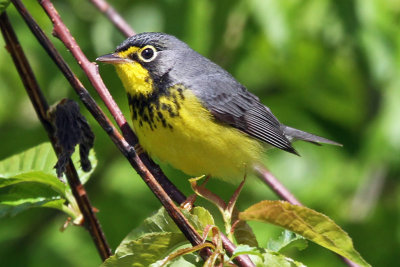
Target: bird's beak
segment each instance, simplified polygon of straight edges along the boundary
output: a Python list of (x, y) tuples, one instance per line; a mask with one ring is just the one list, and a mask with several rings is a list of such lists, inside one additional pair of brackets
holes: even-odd
[(112, 54), (107, 54), (96, 58), (96, 62), (97, 61), (110, 64), (118, 64), (125, 63), (129, 61), (129, 59), (122, 58), (116, 53), (110, 53)]

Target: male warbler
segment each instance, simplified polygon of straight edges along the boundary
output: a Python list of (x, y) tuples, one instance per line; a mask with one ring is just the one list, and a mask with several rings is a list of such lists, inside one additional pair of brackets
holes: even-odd
[(119, 45), (114, 53), (98, 57), (97, 61), (114, 64), (127, 93), (134, 129), (142, 146), (150, 155), (166, 162), (192, 176), (197, 176), (205, 174), (217, 177), (227, 181), (236, 181), (243, 178), (246, 173), (251, 173), (260, 162), (261, 155), (266, 148), (273, 146), (298, 155), (291, 142), (298, 139), (314, 143), (340, 144), (329, 140), (282, 124), (272, 113), (269, 108), (262, 104), (256, 96), (251, 93), (225, 70), (193, 50), (186, 44), (175, 37), (164, 33), (141, 33), (129, 38)]

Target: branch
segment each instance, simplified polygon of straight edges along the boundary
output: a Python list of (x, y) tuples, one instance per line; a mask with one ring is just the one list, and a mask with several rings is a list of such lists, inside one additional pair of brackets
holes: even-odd
[[(0, 15), (0, 25), (6, 44), (7, 49), (10, 53), (32, 103), (41, 123), (46, 130), (55, 151), (59, 158), (61, 150), (57, 149), (56, 142), (55, 131), (47, 116), (47, 112), (49, 107), (38, 84), (28, 61), (23, 51), (15, 33), (11, 25), (5, 12)], [(66, 176), (72, 192), (76, 200), (80, 210), (84, 218), (84, 225), (89, 232), (97, 248), (100, 255), (103, 260), (111, 256), (111, 250), (106, 240), (105, 236), (97, 219), (93, 211), (93, 208), (85, 189), (81, 183), (75, 167), (71, 159), (69, 157), (66, 169)]]
[[(194, 229), (158, 183), (154, 177), (146, 167), (135, 152), (132, 146), (129, 145), (110, 122), (81, 83), (76, 77), (49, 40), (23, 5), (20, 0), (12, 0), (13, 3), (39, 41), (41, 43), (71, 84), (80, 97), (82, 101), (98, 122), (109, 135), (116, 145), (141, 177), (164, 206), (171, 217), (186, 237), (193, 245), (199, 245), (202, 241), (201, 237)], [(61, 29), (68, 31), (65, 26), (61, 21), (55, 9), (49, 1), (41, 1), (42, 5), (48, 13), (55, 25), (62, 25)], [(67, 44), (77, 45), (71, 35), (62, 35), (67, 38)], [(212, 252), (208, 249), (201, 252), (202, 258), (207, 258)], [(88, 62), (93, 66), (86, 69), (96, 73), (95, 65)], [(79, 48), (78, 50), (81, 52), (82, 63), (88, 61)], [(95, 81), (95, 86), (104, 86), (100, 78), (100, 81)], [(121, 123), (123, 117), (119, 119)]]
[[(268, 187), (278, 195), (281, 199), (285, 200), (294, 205), (302, 205), (300, 201), (282, 184), (279, 181), (274, 175), (262, 166), (257, 166), (255, 170), (260, 179), (267, 184)], [(90, 0), (101, 12), (106, 14), (106, 15), (115, 26), (127, 37), (134, 35), (134, 31), (124, 19), (104, 0)], [(181, 204), (187, 199), (166, 177), (159, 176), (163, 174), (159, 166), (152, 161), (145, 153), (145, 157), (141, 159), (146, 163), (147, 166), (151, 166), (152, 173), (157, 173), (156, 177), (163, 177), (158, 182), (166, 181), (169, 182), (168, 187), (162, 186), (170, 195), (179, 197), (177, 199), (173, 198), (177, 203)], [(225, 235), (222, 235), (222, 240), (225, 248), (229, 253), (233, 253), (235, 247)], [(339, 256), (348, 266), (356, 267), (357, 265), (343, 257)], [(147, 162), (148, 159), (151, 162)], [(240, 256), (246, 256), (245, 254)]]
[[(187, 197), (172, 183), (170, 181), (164, 174), (161, 169), (146, 153), (141, 153), (140, 157), (143, 162), (151, 171), (155, 176), (157, 180), (172, 199), (179, 204), (183, 204)], [(129, 37), (135, 34), (133, 29), (129, 25), (105, 0), (90, 0), (101, 12), (106, 14), (106, 15), (110, 20), (120, 31), (125, 37)], [(224, 247), (230, 257), (236, 248), (236, 247), (225, 235), (221, 233), (221, 239)], [(255, 266), (247, 255), (240, 255), (235, 258), (235, 261), (239, 263), (240, 266)], [(125, 132), (128, 132), (130, 136), (124, 136), (132, 146), (136, 144), (129, 141), (129, 137), (133, 134), (129, 133), (132, 132), (131, 128), (127, 125)], [(119, 126), (124, 134), (123, 129), (125, 125)], [(108, 100), (104, 99), (102, 100), (105, 102)]]
[(254, 170), (256, 174), (263, 182), (267, 184), (267, 185), (277, 195), (282, 199), (294, 205), (297, 205), (302, 206), (301, 202), (295, 198), (295, 197), (288, 189), (284, 187), (284, 185), (280, 183), (278, 179), (274, 177), (275, 176), (264, 167), (259, 165), (258, 165), (254, 167)]
[[(157, 164), (149, 157), (147, 153), (142, 153), (138, 156), (153, 174), (157, 180), (172, 199), (179, 204), (181, 204), (186, 201), (186, 197), (165, 175)], [(129, 25), (105, 0), (90, 0), (101, 12), (105, 13), (114, 25), (127, 37), (129, 37), (135, 34), (134, 30)], [(103, 98), (101, 93), (99, 93), (103, 101), (109, 109), (117, 123), (124, 137), (133, 148), (138, 144), (138, 140), (129, 125), (125, 119), (119, 121), (113, 114), (122, 114), (118, 106), (114, 102), (111, 96)], [(75, 49), (75, 47), (79, 48), (79, 45), (68, 47), (67, 43), (61, 40), (71, 51)], [(93, 78), (102, 80), (97, 70), (96, 71)], [(103, 87), (99, 87), (94, 86), (98, 92), (104, 90)], [(113, 111), (113, 109), (118, 109), (118, 111)], [(88, 64), (93, 64), (89, 62)]]
[(134, 31), (127, 22), (123, 19), (121, 15), (117, 12), (104, 0), (90, 0), (112, 23), (127, 37), (129, 37), (135, 35)]

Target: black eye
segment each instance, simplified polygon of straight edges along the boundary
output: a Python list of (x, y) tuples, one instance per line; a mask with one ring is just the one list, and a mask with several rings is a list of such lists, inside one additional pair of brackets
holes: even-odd
[(142, 58), (146, 61), (148, 61), (152, 60), (155, 55), (155, 52), (153, 48), (148, 47), (143, 50), (142, 50), (140, 54)]

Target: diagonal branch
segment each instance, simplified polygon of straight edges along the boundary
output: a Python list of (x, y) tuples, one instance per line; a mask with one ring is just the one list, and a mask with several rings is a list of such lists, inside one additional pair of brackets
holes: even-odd
[[(186, 202), (186, 197), (164, 174), (161, 169), (146, 153), (139, 154), (139, 156), (144, 163), (151, 171), (155, 176), (157, 180), (172, 199), (179, 204)], [(134, 31), (124, 19), (104, 0), (90, 0), (99, 10), (107, 16), (110, 20), (120, 31), (125, 37), (129, 37), (133, 35)], [(228, 254), (231, 256), (236, 248), (236, 246), (223, 234), (221, 234), (221, 237), (223, 245)], [(138, 140), (134, 140), (134, 142), (129, 142), (132, 130), (127, 124), (118, 126), (122, 129), (122, 133), (127, 133), (129, 134), (124, 136), (130, 144), (134, 146)], [(235, 260), (241, 264), (246, 264), (249, 266), (254, 266), (250, 259), (247, 255), (239, 255)], [(107, 99), (103, 99), (104, 103), (108, 101)], [(107, 12), (107, 10), (112, 10), (112, 12)], [(124, 130), (125, 126), (128, 128)]]
[[(66, 77), (78, 94), (85, 105), (99, 123), (108, 134), (122, 153), (128, 160), (132, 166), (142, 178), (166, 209), (171, 217), (186, 237), (193, 245), (197, 245), (201, 243), (201, 237), (194, 229), (158, 183), (152, 174), (143, 163), (133, 149), (118, 132), (98, 106), (88, 92), (82, 85), (70, 69), (44, 33), (23, 5), (20, 0), (11, 0), (25, 20), (32, 31)], [(61, 20), (55, 21), (58, 15), (51, 3), (48, 1), (42, 1), (41, 4), (48, 7), (48, 11), (53, 15), (52, 20), (55, 24), (62, 23)], [(206, 258), (212, 253), (208, 248), (201, 253), (202, 257)], [(69, 39), (73, 39), (71, 35)]]
[[(57, 155), (59, 157), (61, 151), (57, 148), (56, 143), (55, 131), (49, 120), (47, 113), (49, 106), (37, 82), (32, 70), (5, 12), (0, 15), (0, 25), (8, 50), (10, 53), (32, 103), (40, 121), (46, 130), (50, 140)], [(84, 225), (89, 232), (95, 244), (102, 259), (104, 260), (111, 255), (111, 250), (107, 242), (104, 234), (94, 212), (88, 196), (85, 189), (81, 183), (75, 167), (71, 159), (69, 158), (66, 168), (66, 176), (72, 192), (76, 200), (80, 210), (84, 218)]]
[[(272, 191), (282, 199), (292, 204), (297, 205), (302, 205), (300, 201), (270, 172), (265, 168), (261, 166), (256, 166), (255, 171), (257, 175)], [(108, 17), (111, 21), (126, 37), (130, 37), (134, 32), (132, 28), (123, 19), (105, 0), (90, 0), (96, 7)], [(229, 243), (229, 239), (223, 235), (222, 237), (224, 244), (225, 249), (229, 250), (230, 244), (233, 248), (232, 251), (235, 249), (234, 245)], [(180, 204), (186, 199), (172, 183), (171, 187), (179, 195), (183, 196), (182, 201), (174, 200)], [(349, 266), (355, 267), (354, 263), (343, 257), (339, 256)], [(158, 171), (161, 169), (153, 162), (152, 169)], [(169, 193), (168, 188), (163, 188)], [(112, 12), (108, 12), (107, 10), (112, 10)], [(175, 195), (173, 190), (172, 195)]]
[(105, 0), (90, 0), (94, 6), (95, 5), (115, 26), (126, 36), (129, 37), (135, 35), (134, 31), (130, 26), (122, 17), (119, 13), (115, 11), (113, 7), (108, 4)]

